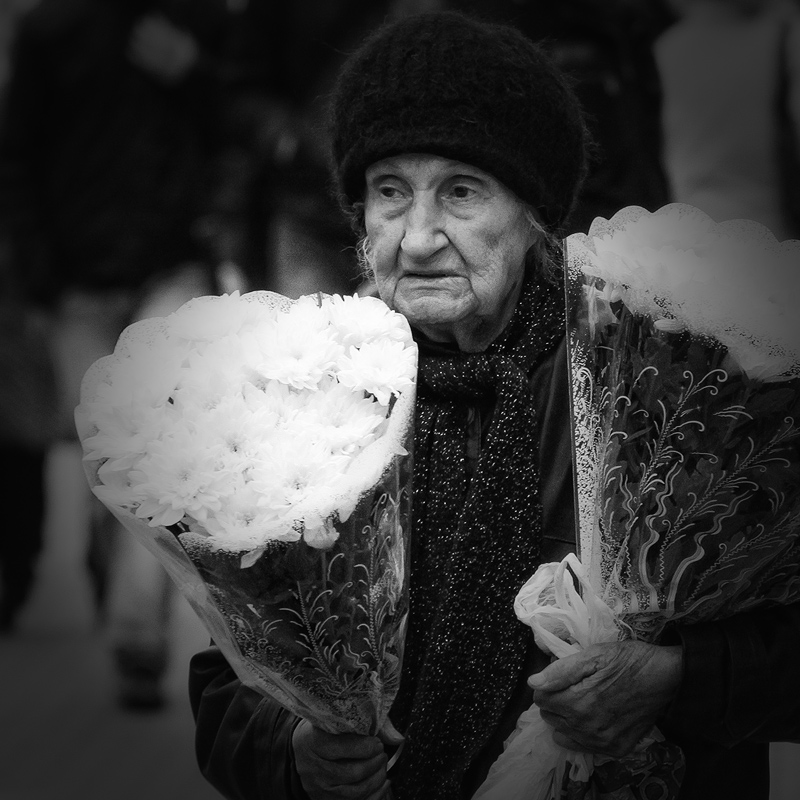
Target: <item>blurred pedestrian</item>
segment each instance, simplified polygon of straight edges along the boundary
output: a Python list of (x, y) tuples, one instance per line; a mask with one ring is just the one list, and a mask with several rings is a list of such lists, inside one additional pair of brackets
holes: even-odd
[[(297, 0), (292, 3), (269, 3), (264, 0), (248, 0), (240, 16), (236, 37), (229, 42), (240, 70), (249, 70), (249, 76), (241, 75), (235, 95), (226, 105), (235, 130), (230, 138), (238, 145), (228, 151), (229, 207), (240, 207), (235, 218), (245, 221), (246, 229), (240, 237), (237, 262), (264, 265), (256, 288), (266, 288), (293, 297), (312, 292), (348, 293), (359, 287), (360, 271), (355, 253), (355, 236), (342, 217), (330, 192), (324, 129), (324, 101), (339, 65), (365, 34), (391, 14), (398, 0)], [(259, 268), (245, 270), (259, 278)]]
[[(7, 533), (0, 538), (0, 632), (12, 630), (34, 587), (38, 560), (42, 550), (46, 506), (45, 487), (46, 455), (54, 434), (55, 390), (54, 370), (47, 343), (47, 327), (44, 315), (30, 303), (9, 256), (9, 242), (0, 240), (0, 373), (4, 377), (0, 393), (0, 456), (7, 467), (1, 498), (6, 513)], [(0, 91), (5, 92), (8, 73), (9, 50), (19, 15), (35, 0), (3, 0), (0, 4)]]
[(753, 219), (765, 225), (780, 239), (800, 236), (800, 202), (796, 199), (800, 175), (800, 13), (794, 0), (671, 0), (679, 20), (658, 39), (655, 50), (663, 91), (664, 164), (669, 178), (672, 199), (697, 206), (718, 221), (739, 218)]
[[(216, 111), (219, 83), (212, 54), (220, 43), (228, 10), (223, 0), (43, 0), (21, 18), (14, 42), (0, 135), (0, 236), (6, 248), (6, 261), (25, 295), (50, 315), (59, 399), (58, 436), (75, 440), (72, 412), (78, 402), (81, 377), (92, 361), (112, 351), (122, 328), (144, 313), (150, 298), (168, 298), (175, 305), (215, 289), (212, 266), (196, 228), (208, 196), (208, 165), (217, 145)], [(134, 549), (99, 503), (92, 501), (87, 562), (98, 605), (103, 608), (120, 681), (120, 699), (125, 705), (153, 707), (161, 703), (160, 683), (165, 669), (171, 585), (163, 570)]]
[(54, 416), (56, 405), (55, 375), (47, 341), (48, 332), (43, 315), (27, 303), (5, 254), (0, 250), (0, 393), (0, 457), (6, 466), (2, 492), (5, 531), (0, 538), (0, 632), (11, 631), (35, 584), (37, 562), (42, 550), (46, 508), (45, 481), (46, 455), (55, 433)]

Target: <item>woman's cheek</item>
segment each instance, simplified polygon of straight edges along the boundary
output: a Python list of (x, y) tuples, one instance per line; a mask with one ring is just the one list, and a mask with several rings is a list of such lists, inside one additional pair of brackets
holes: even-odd
[(385, 281), (392, 279), (396, 280), (396, 274), (398, 257), (402, 240), (402, 231), (400, 226), (389, 224), (377, 224), (370, 227), (367, 231), (373, 256), (373, 266), (377, 279)]
[(385, 215), (374, 212), (365, 216), (365, 227), (367, 235), (370, 241), (376, 249), (385, 247), (390, 245), (393, 240), (398, 239), (402, 232), (402, 226), (397, 220), (387, 219)]
[(384, 246), (373, 247), (373, 260), (372, 264), (376, 286), (380, 297), (389, 307), (394, 308), (393, 299), (397, 288), (398, 276), (395, 267), (397, 259), (392, 256), (392, 251)]

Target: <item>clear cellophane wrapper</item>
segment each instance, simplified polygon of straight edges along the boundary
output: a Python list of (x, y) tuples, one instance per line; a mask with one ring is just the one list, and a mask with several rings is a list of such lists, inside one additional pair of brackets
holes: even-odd
[[(655, 727), (626, 759), (616, 760), (568, 750), (554, 743), (551, 729), (534, 704), (519, 717), (515, 730), (504, 744), (504, 750), (472, 800), (641, 800), (651, 797), (668, 798), (677, 792), (685, 765), (680, 749), (666, 742)], [(570, 554), (561, 561), (543, 564), (519, 592), (515, 602), (515, 611), (520, 621), (530, 626), (539, 649), (555, 658), (563, 658), (594, 644), (617, 641), (622, 633), (613, 612), (597, 595), (588, 582), (585, 567), (575, 555)], [(639, 784), (645, 784), (652, 795), (641, 794)]]
[(621, 210), (610, 220), (596, 219), (587, 237), (578, 233), (567, 240), (567, 303), (579, 552), (590, 586), (613, 611), (626, 636), (654, 643), (670, 621), (684, 624), (719, 619), (769, 603), (784, 604), (800, 598), (800, 327), (796, 310), (800, 297), (800, 241), (779, 242), (765, 227), (743, 220), (716, 224), (694, 207), (673, 204), (651, 214), (635, 207)]
[[(385, 434), (366, 448), (353, 472), (345, 521), (332, 513), (324, 523), (329, 545), (312, 547), (303, 539), (269, 542), (255, 554), (250, 548), (227, 549), (212, 542), (196, 525), (155, 525), (124, 508), (103, 501), (128, 532), (158, 559), (202, 622), (242, 682), (326, 731), (377, 734), (383, 726), (399, 685), (408, 602), (407, 568), (411, 494), (411, 452), (414, 393), (412, 386), (393, 400)], [(127, 349), (123, 340), (116, 354), (99, 360), (87, 373), (82, 388), (82, 403), (76, 411), (76, 425), (82, 442), (96, 433), (87, 409), (115, 359)], [(148, 337), (148, 330), (160, 321), (147, 320), (126, 331), (129, 341)], [(101, 461), (84, 461), (90, 487), (99, 486)], [(269, 302), (292, 303), (281, 296), (265, 293)]]
[[(518, 606), (519, 618), (533, 627), (540, 648), (558, 658), (594, 642), (628, 638), (657, 643), (666, 626), (721, 619), (748, 610), (800, 600), (800, 285), (800, 241), (779, 242), (765, 227), (744, 219), (718, 224), (693, 207), (673, 203), (652, 214), (639, 207), (624, 208), (609, 220), (597, 218), (587, 234), (572, 234), (565, 243), (566, 292), (579, 561), (571, 555), (560, 568), (544, 564), (538, 580), (546, 576), (560, 587)], [(676, 798), (685, 761), (679, 748), (656, 731), (625, 759), (596, 759), (557, 748), (535, 706), (525, 713), (490, 775), (493, 793), (475, 795), (482, 800), (595, 798), (633, 800), (644, 797)], [(614, 621), (600, 640), (589, 635), (588, 617)], [(536, 790), (527, 793), (517, 770)], [(577, 591), (563, 565), (575, 575)]]

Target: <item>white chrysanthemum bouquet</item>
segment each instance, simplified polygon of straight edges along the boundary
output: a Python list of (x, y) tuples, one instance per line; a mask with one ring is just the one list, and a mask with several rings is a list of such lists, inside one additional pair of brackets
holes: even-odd
[[(764, 226), (745, 220), (717, 223), (691, 205), (671, 204), (651, 213), (635, 206), (620, 210), (611, 220), (596, 218), (587, 234), (572, 234), (566, 242), (568, 332), (580, 561), (573, 556), (560, 565), (545, 565), (521, 591), (515, 608), (520, 619), (532, 627), (541, 648), (560, 658), (592, 643), (631, 637), (654, 643), (670, 622), (690, 623), (722, 618), (769, 604), (786, 604), (800, 599), (800, 241), (779, 242)], [(547, 730), (535, 707), (520, 720), (520, 728), (495, 766), (482, 798), (584, 797), (595, 765), (594, 788), (602, 793), (604, 776), (618, 788), (614, 797), (638, 797), (636, 786), (649, 785), (663, 798), (677, 795), (682, 754), (655, 732), (630, 757), (614, 763), (539, 745)]]
[(85, 375), (76, 420), (92, 491), (166, 567), (244, 682), (282, 702), (288, 708), (329, 731), (377, 732), (382, 725), (397, 689), (402, 653), (402, 633), (407, 610), (405, 566), (410, 517), (410, 457), (416, 370), (416, 349), (406, 320), (374, 297), (307, 296), (294, 301), (268, 291), (193, 299), (168, 317), (139, 321), (122, 333), (113, 355), (100, 359)]

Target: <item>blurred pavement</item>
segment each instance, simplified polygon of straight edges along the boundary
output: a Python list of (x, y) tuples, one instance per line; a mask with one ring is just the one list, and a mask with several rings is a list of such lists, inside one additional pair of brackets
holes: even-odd
[(120, 710), (115, 701), (115, 685), (110, 658), (95, 617), (84, 560), (87, 490), (76, 446), (62, 445), (54, 449), (49, 462), (49, 496), (44, 549), (35, 590), (13, 634), (0, 640), (0, 800), (220, 800), (220, 796), (199, 774), (193, 751), (193, 725), (186, 688), (189, 657), (207, 644), (210, 639), (192, 610), (181, 598), (176, 603), (170, 668), (165, 686), (169, 701), (161, 711), (133, 713)]

